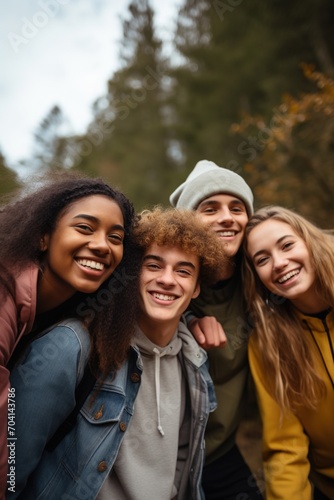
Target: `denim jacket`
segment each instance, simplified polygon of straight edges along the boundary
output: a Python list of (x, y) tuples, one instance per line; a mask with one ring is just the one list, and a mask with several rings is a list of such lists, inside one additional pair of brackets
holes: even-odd
[[(111, 471), (125, 432), (130, 422), (134, 409), (134, 403), (140, 385), (142, 365), (138, 350), (133, 347), (127, 360), (113, 378), (107, 376), (91, 407), (89, 396), (80, 412), (75, 428), (61, 441), (53, 452), (45, 451), (45, 445), (75, 406), (74, 394), (76, 385), (81, 378), (89, 355), (90, 342), (88, 332), (78, 320), (70, 320), (57, 326), (47, 334), (32, 343), (24, 360), (12, 373), (11, 382), (16, 394), (16, 436), (15, 493), (7, 492), (7, 499), (42, 500), (91, 500), (95, 499), (103, 483)], [(189, 334), (183, 334), (184, 352), (183, 361), (188, 382), (193, 417), (190, 444), (190, 479), (191, 499), (204, 499), (201, 488), (201, 472), (205, 453), (204, 432), (209, 412), (215, 408), (215, 399), (213, 385), (206, 367), (206, 355), (199, 347), (194, 354), (194, 341)]]
[(63, 439), (52, 453), (44, 450), (45, 446), (59, 426), (75, 407), (75, 388), (82, 375), (89, 356), (90, 341), (88, 332), (79, 320), (70, 320), (58, 325), (45, 335), (32, 342), (23, 363), (17, 366), (11, 375), (12, 388), (15, 389), (16, 407), (15, 493), (7, 492), (7, 498), (62, 500), (83, 499), (91, 500), (95, 497), (112, 467), (125, 431), (133, 413), (134, 402), (140, 383), (141, 367), (138, 352), (132, 348), (128, 361), (124, 363), (113, 379), (109, 377), (105, 380), (91, 407), (89, 396), (79, 414), (75, 428)]

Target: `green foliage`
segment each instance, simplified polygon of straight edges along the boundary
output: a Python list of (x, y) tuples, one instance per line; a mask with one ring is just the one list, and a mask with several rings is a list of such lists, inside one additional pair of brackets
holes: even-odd
[(308, 65), (303, 65), (304, 73), (308, 81), (313, 83), (314, 87), (312, 92), (301, 94), (296, 98), (286, 95), (267, 124), (261, 117), (249, 116), (239, 124), (233, 126), (233, 130), (246, 138), (247, 133), (248, 161), (244, 166), (252, 180), (258, 204), (281, 204), (298, 211), (325, 228), (333, 228), (334, 210), (334, 81)]
[[(325, 99), (324, 90), (314, 78), (334, 78), (334, 2), (330, 0), (306, 0), (302, 3), (285, 0), (184, 0), (175, 26), (174, 51), (169, 62), (163, 54), (163, 45), (155, 31), (154, 14), (148, 0), (132, 0), (124, 20), (120, 55), (120, 66), (107, 83), (106, 94), (95, 102), (93, 120), (81, 136), (66, 136), (66, 119), (56, 105), (37, 129), (35, 153), (26, 165), (40, 168), (77, 168), (92, 176), (101, 176), (107, 181), (123, 190), (133, 201), (138, 210), (158, 203), (167, 204), (169, 195), (185, 178), (198, 160), (207, 158), (242, 174), (254, 189), (258, 205), (275, 202), (299, 209), (327, 226), (332, 226), (332, 175), (333, 151), (332, 118), (326, 106), (306, 106), (306, 99)], [(301, 63), (313, 64), (316, 71), (305, 76), (300, 69)]]
[(0, 180), (1, 178), (0, 187), (0, 195), (3, 202), (6, 194), (6, 199), (11, 196), (11, 194), (19, 188), (21, 184), (16, 173), (8, 167), (5, 158), (0, 151)]
[(133, 201), (138, 210), (159, 203), (167, 203), (168, 195), (172, 189), (171, 181), (173, 170), (172, 162), (168, 155), (168, 142), (166, 125), (168, 82), (166, 78), (167, 63), (162, 56), (162, 41), (155, 36), (153, 12), (146, 0), (132, 1), (129, 7), (129, 17), (123, 21), (123, 40), (121, 53), (122, 65), (109, 81), (107, 95), (95, 104), (95, 121), (90, 125), (90, 130), (95, 130), (101, 133), (101, 142), (96, 146), (91, 154), (82, 159), (78, 167), (86, 172), (102, 174), (105, 179), (121, 188)]
[[(295, 95), (310, 88), (299, 69), (300, 62), (314, 62), (330, 68), (334, 51), (333, 39), (328, 29), (329, 25), (333, 26), (334, 12), (332, 2), (325, 0), (318, 2), (311, 0), (305, 2), (249, 0), (185, 0), (178, 20), (176, 46), (183, 58), (182, 63), (173, 71), (175, 90), (175, 135), (180, 142), (188, 172), (199, 158), (210, 158), (222, 165), (241, 165), (238, 140), (230, 133), (231, 124), (239, 120), (246, 114), (261, 114), (268, 119), (280, 101), (282, 94), (288, 92)], [(320, 57), (326, 53), (327, 57)]]

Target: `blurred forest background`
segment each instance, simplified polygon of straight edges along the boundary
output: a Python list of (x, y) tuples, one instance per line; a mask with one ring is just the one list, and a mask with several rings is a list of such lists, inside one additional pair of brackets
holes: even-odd
[[(106, 84), (106, 92), (95, 101), (92, 121), (82, 136), (63, 136), (66, 113), (55, 104), (35, 131), (34, 153), (22, 165), (30, 172), (44, 172), (48, 170), (75, 169), (92, 176), (101, 176), (108, 182), (120, 188), (134, 203), (137, 211), (158, 204), (168, 205), (169, 194), (183, 181), (199, 159), (211, 160), (242, 175), (254, 190), (256, 208), (266, 204), (278, 204), (297, 210), (324, 228), (334, 228), (334, 1), (327, 0), (183, 0), (175, 25), (171, 55), (167, 58), (163, 42), (155, 28), (154, 13), (148, 0), (133, 0), (123, 21), (123, 38), (120, 45), (119, 66)], [(257, 415), (247, 414), (238, 437), (241, 448), (263, 488), (260, 452), (261, 430)], [(0, 152), (0, 194), (13, 193), (22, 182)], [(254, 401), (250, 401), (249, 409), (254, 409)]]
[[(120, 45), (119, 67), (106, 84), (106, 92), (94, 102), (94, 116), (85, 133), (79, 136), (64, 136), (62, 132), (67, 112), (54, 105), (35, 131), (34, 153), (23, 161), (24, 166), (34, 172), (58, 169), (76, 169), (92, 176), (101, 176), (108, 182), (122, 189), (134, 203), (137, 210), (159, 203), (168, 205), (168, 196), (185, 178), (199, 159), (209, 159), (244, 176), (254, 191), (256, 208), (268, 203), (277, 203), (297, 210), (325, 228), (333, 228), (334, 216), (334, 0), (183, 0), (174, 29), (172, 55), (166, 58), (163, 43), (155, 29), (154, 13), (148, 0), (133, 0), (123, 20), (123, 38)], [(0, 193), (10, 193), (22, 182), (0, 154)]]

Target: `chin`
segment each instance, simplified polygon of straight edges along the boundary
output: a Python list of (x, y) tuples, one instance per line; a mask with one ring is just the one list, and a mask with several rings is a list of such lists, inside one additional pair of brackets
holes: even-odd
[(91, 294), (97, 291), (100, 286), (99, 284), (98, 286), (90, 287), (84, 287), (84, 286), (76, 289), (76, 293), (77, 292), (88, 294)]
[(234, 258), (236, 256), (238, 249), (233, 248), (229, 248), (228, 245), (225, 249), (226, 256), (230, 258)]

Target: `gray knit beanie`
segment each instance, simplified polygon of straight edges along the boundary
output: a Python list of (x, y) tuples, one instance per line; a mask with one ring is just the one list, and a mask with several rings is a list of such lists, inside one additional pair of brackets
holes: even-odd
[(249, 217), (253, 214), (253, 195), (249, 186), (241, 176), (230, 170), (220, 167), (211, 161), (205, 160), (201, 160), (196, 165), (185, 181), (171, 194), (169, 199), (172, 206), (177, 208), (196, 209), (201, 201), (216, 194), (224, 193), (235, 196), (244, 202)]

